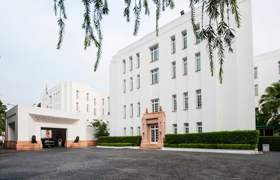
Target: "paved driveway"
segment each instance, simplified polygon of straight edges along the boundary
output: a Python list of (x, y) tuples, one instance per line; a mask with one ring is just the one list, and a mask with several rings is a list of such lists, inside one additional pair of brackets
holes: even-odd
[(236, 180), (242, 179), (263, 180), (280, 180), (280, 153), (270, 153), (262, 155), (237, 155), (221, 154), (199, 153), (178, 152), (156, 151), (130, 150), (111, 149), (89, 148), (87, 149), (50, 149), (39, 152), (22, 152), (6, 151), (0, 150), (0, 179), (85, 179), (104, 180), (123, 179), (136, 180), (145, 179), (149, 180), (156, 179), (164, 179), (169, 180), (182, 179), (197, 180), (195, 179), (220, 180), (225, 180), (229, 179)]

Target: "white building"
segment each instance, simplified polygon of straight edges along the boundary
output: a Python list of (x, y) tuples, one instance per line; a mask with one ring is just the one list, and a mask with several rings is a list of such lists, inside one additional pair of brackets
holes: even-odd
[(150, 112), (158, 112), (160, 105), (166, 113), (166, 133), (205, 132), (213, 131), (236, 130), (248, 130), (255, 129), (253, 64), (252, 39), (251, 0), (242, 0), (240, 3), (240, 9), (242, 16), (242, 24), (241, 28), (236, 30), (236, 38), (233, 46), (234, 54), (227, 54), (225, 59), (223, 84), (219, 83), (217, 68), (215, 71), (215, 77), (211, 77), (206, 42), (197, 42), (193, 32), (189, 13), (182, 16), (160, 28), (158, 37), (153, 32), (118, 52), (112, 59), (110, 67), (110, 86), (111, 108), (111, 135), (115, 136), (130, 135), (140, 135), (141, 129), (141, 119), (146, 109)]
[(256, 56), (254, 60), (254, 77), (255, 85), (254, 83), (255, 91), (255, 106), (258, 107), (261, 96), (265, 93), (265, 89), (270, 86), (275, 82), (279, 82), (280, 78), (280, 50), (274, 50), (276, 51), (269, 52)]
[[(61, 141), (63, 146), (68, 147), (85, 147), (95, 144), (94, 129), (88, 125), (94, 119), (101, 119), (108, 122), (110, 113), (109, 105), (110, 103), (110, 99), (107, 94), (104, 94), (95, 92), (87, 85), (71, 82), (64, 82), (48, 90), (47, 88), (42, 97), (41, 107), (28, 107), (16, 106), (8, 111), (6, 115), (6, 139), (5, 144), (7, 148), (13, 148), (19, 150), (37, 150), (42, 149), (43, 146), (58, 146), (58, 142)], [(32, 136), (36, 137), (37, 143), (31, 143)], [(76, 137), (79, 137), (79, 142), (74, 143)]]

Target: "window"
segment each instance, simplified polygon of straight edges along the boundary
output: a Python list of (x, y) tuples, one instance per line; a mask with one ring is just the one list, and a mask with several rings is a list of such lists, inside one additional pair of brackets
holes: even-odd
[(195, 29), (196, 33), (195, 31), (196, 44), (199, 44), (200, 43), (202, 39), (201, 38), (199, 30), (200, 32), (200, 24), (199, 23), (197, 24), (196, 25)]
[(123, 93), (126, 93), (126, 80), (123, 80)]
[(126, 105), (124, 105), (123, 108), (123, 119), (126, 119)]
[(127, 73), (126, 72), (126, 60), (123, 60), (123, 74)]
[(102, 114), (104, 117), (105, 112), (104, 108), (102, 108)]
[(157, 68), (152, 70), (151, 69), (152, 83), (153, 84), (158, 84), (159, 82), (159, 69)]
[(186, 49), (187, 47), (187, 31), (185, 30), (183, 31), (182, 32), (182, 37), (183, 45), (183, 49)]
[(280, 75), (280, 61), (278, 61), (278, 72)]
[(172, 79), (175, 79), (176, 77), (176, 62), (175, 61), (171, 63), (171, 69), (172, 75)]
[(133, 118), (133, 104), (130, 104), (130, 118)]
[(202, 122), (197, 122), (197, 131), (198, 133), (202, 133), (203, 131), (202, 126)]
[(257, 79), (258, 77), (258, 67), (254, 67), (254, 79)]
[(130, 129), (130, 135), (133, 136), (134, 134), (133, 130), (134, 131), (133, 127), (132, 126)]
[(108, 105), (107, 103), (108, 109), (108, 113), (106, 114), (110, 115), (110, 97), (107, 97), (107, 101)]
[(140, 117), (141, 113), (140, 101), (139, 103), (138, 101), (137, 106), (137, 117)]
[(197, 106), (197, 109), (201, 109), (202, 105), (202, 99), (201, 90), (199, 89), (200, 90), (196, 90)]
[(140, 136), (141, 136), (141, 130), (140, 126), (138, 126), (137, 131), (137, 135)]
[(130, 63), (130, 71), (134, 70), (133, 69), (133, 60), (132, 56), (129, 57)]
[(124, 128), (123, 136), (126, 136), (126, 128)]
[(189, 123), (184, 123), (184, 131), (187, 135), (189, 132)]
[(133, 91), (133, 77), (130, 77), (130, 91)]
[(188, 66), (187, 57), (186, 57), (184, 58), (183, 59), (183, 75), (187, 75), (188, 73)]
[(160, 107), (159, 103), (159, 99), (157, 98), (158, 99), (153, 99), (151, 100), (152, 106), (152, 112), (159, 112), (159, 107)]
[(140, 89), (140, 75), (137, 75), (137, 89)]
[(177, 111), (177, 96), (176, 95), (172, 95), (172, 111), (175, 112)]
[(89, 111), (90, 107), (89, 109), (89, 104), (87, 104), (86, 106), (86, 110), (89, 114), (90, 109)]
[(89, 93), (86, 93), (86, 98), (88, 102), (89, 100)]
[(159, 58), (159, 46), (157, 45), (153, 45), (155, 46), (150, 47), (151, 58), (151, 62), (157, 61)]
[(175, 54), (176, 52), (176, 39), (175, 35), (171, 37), (171, 54)]
[(102, 106), (106, 105), (105, 104), (104, 98), (102, 98)]
[(96, 98), (94, 98), (94, 106), (96, 106)]
[(79, 112), (79, 104), (80, 103), (76, 102), (76, 111)]
[(183, 95), (183, 104), (184, 110), (188, 110), (189, 106), (189, 102), (187, 101), (189, 101), (188, 96), (188, 92), (184, 92)]
[(201, 57), (200, 53), (196, 53), (195, 56), (196, 68), (196, 72), (202, 71), (201, 70)]
[(173, 124), (173, 133), (176, 134), (177, 134), (177, 124)]
[(136, 66), (139, 70), (140, 66), (140, 53), (138, 53), (136, 54), (137, 62), (137, 66)]
[(96, 108), (94, 108), (94, 116), (96, 116)]
[(255, 94), (255, 96), (258, 96), (259, 92), (258, 94), (258, 84), (255, 84), (254, 88)]
[(76, 99), (79, 99), (79, 90), (76, 90)]

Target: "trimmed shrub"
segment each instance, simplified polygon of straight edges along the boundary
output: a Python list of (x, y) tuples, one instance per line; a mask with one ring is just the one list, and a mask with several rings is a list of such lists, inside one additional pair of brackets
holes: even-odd
[(168, 144), (164, 146), (166, 147), (181, 148), (191, 148), (214, 149), (241, 149), (245, 150), (254, 149), (255, 147), (255, 145), (245, 144)]
[[(204, 146), (200, 144), (205, 144), (205, 148), (208, 145), (214, 148), (239, 149), (249, 149), (247, 148), (253, 149), (257, 148), (259, 133), (258, 131), (223, 131), (221, 132), (197, 133), (193, 134), (170, 134), (165, 136), (165, 145), (166, 147), (175, 146), (180, 144), (184, 144), (180, 146), (187, 146), (186, 144), (191, 144), (193, 145), (188, 145), (193, 148), (200, 146)], [(229, 146), (232, 145), (231, 147)]]
[(131, 146), (135, 146), (135, 144), (131, 143), (98, 143), (99, 146), (109, 146), (120, 147)]
[(262, 144), (269, 144), (270, 146), (270, 150), (273, 151), (280, 151), (280, 137), (274, 136), (269, 136), (265, 137), (260, 137), (259, 140), (258, 148), (261, 152), (262, 148)]
[(120, 144), (118, 145), (124, 144), (126, 147), (128, 143), (129, 144), (131, 145), (129, 146), (140, 146), (141, 140), (141, 136), (117, 136), (113, 137), (110, 136), (106, 137), (99, 137), (98, 140), (97, 144), (99, 145), (103, 144), (107, 143), (105, 144), (110, 144), (114, 145), (115, 144)]

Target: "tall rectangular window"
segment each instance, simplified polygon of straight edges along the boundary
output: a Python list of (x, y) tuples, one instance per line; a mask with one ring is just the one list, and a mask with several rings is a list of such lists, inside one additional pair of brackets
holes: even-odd
[(94, 108), (94, 115), (95, 117), (97, 113), (96, 112), (96, 108)]
[(124, 105), (123, 108), (123, 119), (126, 119), (126, 105)]
[(280, 75), (280, 61), (278, 61), (278, 72)]
[(201, 70), (201, 54), (200, 53), (196, 53), (195, 56), (196, 68), (196, 72), (202, 71)]
[(127, 73), (126, 72), (126, 60), (123, 60), (123, 74)]
[(187, 48), (187, 31), (185, 30), (183, 31), (182, 32), (182, 36), (183, 46), (182, 44), (184, 50), (185, 49)]
[(137, 78), (137, 89), (140, 89), (140, 75), (138, 73)]
[(159, 112), (159, 107), (160, 107), (159, 103), (159, 99), (157, 97), (156, 99), (152, 99), (151, 101), (152, 105), (152, 112)]
[(177, 95), (175, 94), (173, 95), (172, 96), (172, 111), (175, 112), (177, 111)]
[(140, 102), (138, 102), (137, 105), (137, 117), (140, 117), (141, 115), (141, 109)]
[(184, 92), (183, 95), (183, 104), (184, 110), (188, 110), (189, 106), (189, 101), (188, 103), (189, 99), (188, 96), (188, 92)]
[(124, 136), (126, 136), (126, 128), (124, 127), (123, 137)]
[(258, 77), (258, 67), (254, 67), (254, 79), (257, 79)]
[(86, 100), (89, 101), (89, 93), (86, 93)]
[(158, 44), (151, 47), (150, 48), (151, 58), (151, 62), (153, 62), (159, 60), (159, 46), (158, 45)]
[(183, 59), (183, 75), (187, 75), (188, 73), (188, 64), (187, 57), (186, 57), (184, 58)]
[(79, 99), (79, 90), (76, 90), (76, 99)]
[(136, 66), (139, 70), (140, 66), (140, 53), (137, 53), (136, 56), (137, 60), (136, 58), (137, 62), (136, 60), (137, 63), (137, 66)]
[(176, 52), (176, 39), (175, 35), (171, 37), (171, 54), (175, 54)]
[(197, 90), (196, 91), (196, 97), (197, 109), (201, 109), (202, 107), (202, 98), (201, 89)]
[(140, 126), (138, 126), (137, 131), (137, 135), (140, 136), (141, 134), (141, 130)]
[(133, 91), (133, 77), (130, 77), (130, 91)]
[(132, 56), (129, 57), (130, 65), (130, 71), (134, 70), (133, 69), (133, 60)]
[(152, 70), (151, 69), (151, 73), (152, 79), (151, 77), (152, 83), (153, 84), (158, 84), (159, 82), (159, 69), (157, 68)]
[(184, 131), (187, 135), (189, 132), (189, 123), (184, 123)]
[(175, 79), (176, 77), (176, 61), (175, 61), (171, 63), (171, 73), (172, 75), (171, 74), (172, 79)]
[(134, 128), (132, 126), (130, 129), (130, 136), (133, 136), (134, 134)]
[(197, 131), (198, 133), (202, 133), (203, 132), (202, 123), (203, 122), (197, 122)]
[(173, 133), (176, 134), (178, 133), (177, 126), (177, 124), (173, 124)]
[(255, 94), (255, 96), (258, 96), (259, 92), (258, 94), (258, 84), (255, 84), (254, 88)]
[(110, 97), (107, 97), (107, 101), (108, 105), (107, 103), (108, 109), (108, 110), (107, 114), (110, 115)]
[(94, 98), (94, 106), (96, 106), (96, 98)]
[(79, 104), (80, 103), (76, 102), (76, 111), (79, 112)]
[(197, 25), (196, 23), (195, 32), (196, 44), (199, 44), (200, 43), (202, 39), (201, 38), (199, 30), (200, 32), (200, 24), (198, 23)]
[(86, 111), (89, 113), (90, 110), (89, 105), (88, 103), (86, 106)]
[(123, 80), (123, 93), (126, 93), (126, 80)]
[(133, 118), (133, 104), (130, 104), (130, 118)]

